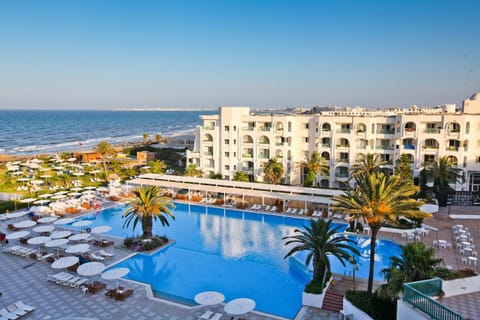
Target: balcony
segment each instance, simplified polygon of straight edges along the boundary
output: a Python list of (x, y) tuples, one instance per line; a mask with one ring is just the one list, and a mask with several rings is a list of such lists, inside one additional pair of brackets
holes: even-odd
[(244, 158), (253, 158), (253, 154), (249, 153), (243, 153), (242, 156)]
[(267, 153), (259, 153), (259, 158), (262, 159), (269, 159), (270, 157), (271, 156)]
[(213, 156), (213, 152), (204, 152), (203, 155), (206, 156)]
[(349, 176), (348, 172), (336, 172), (335, 175), (336, 178), (348, 178)]
[(459, 146), (447, 146), (446, 149), (448, 151), (459, 151), (460, 146), (459, 148)]
[(423, 149), (428, 150), (438, 150), (439, 148), (439, 146), (433, 146), (429, 145), (431, 146), (423, 146)]
[(367, 149), (367, 145), (360, 145), (355, 148), (362, 150)]
[(335, 158), (336, 163), (349, 163), (349, 158)]
[(377, 145), (375, 148), (379, 150), (393, 150), (394, 148), (394, 146), (392, 145)]
[(415, 150), (415, 145), (403, 145), (403, 148), (407, 150)]
[(260, 127), (259, 126), (258, 131), (267, 132), (268, 132), (272, 129), (269, 127)]
[(337, 131), (335, 132), (340, 133), (344, 133), (349, 134), (351, 131), (351, 129), (347, 128), (340, 128), (342, 129), (337, 129)]
[(441, 133), (441, 128), (426, 128), (424, 131), (424, 133), (434, 134), (438, 134)]
[(278, 146), (282, 146), (285, 144), (282, 142), (276, 142), (275, 145)]
[(213, 126), (202, 126), (202, 129), (205, 130), (213, 130), (216, 128)]
[(203, 144), (212, 144), (213, 142), (213, 140), (203, 140)]
[(340, 145), (336, 145), (336, 148), (343, 148), (347, 149), (351, 147), (349, 145), (339, 144)]
[(395, 129), (377, 129), (376, 132), (376, 134), (395, 134)]
[(254, 131), (254, 128), (256, 128), (252, 126), (249, 126), (245, 127), (240, 128), (244, 131)]
[(330, 148), (331, 145), (328, 143), (324, 143), (320, 145), (322, 146), (320, 147), (325, 148)]

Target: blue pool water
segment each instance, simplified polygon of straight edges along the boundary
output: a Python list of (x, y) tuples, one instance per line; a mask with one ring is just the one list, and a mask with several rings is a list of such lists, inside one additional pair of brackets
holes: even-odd
[[(156, 295), (187, 304), (194, 304), (193, 297), (201, 291), (213, 290), (223, 292), (227, 301), (242, 297), (249, 297), (256, 301), (256, 310), (288, 318), (294, 318), (301, 305), (301, 292), (312, 275), (296, 261), (290, 261), (283, 258), (288, 251), (281, 239), (309, 222), (305, 219), (282, 216), (269, 215), (194, 205), (176, 204), (175, 214), (176, 220), (171, 222), (170, 227), (162, 227), (160, 223), (154, 223), (154, 233), (166, 236), (176, 241), (174, 245), (152, 255), (139, 254), (116, 265), (129, 268), (131, 272), (125, 277), (132, 280), (150, 284)], [(121, 215), (125, 207), (120, 206), (101, 211), (83, 218), (93, 220), (92, 227), (106, 224), (113, 227), (109, 234), (114, 236), (125, 237), (139, 234), (141, 230), (138, 225), (136, 231), (122, 228), (123, 221)], [(379, 241), (375, 264), (376, 276), (377, 280), (384, 280), (379, 271), (388, 265), (388, 258), (400, 252), (398, 245), (389, 241)], [(355, 276), (367, 278), (368, 274), (368, 262), (369, 238), (360, 238), (359, 246), (362, 256), (358, 258), (360, 267)], [(351, 266), (344, 267), (333, 257), (331, 260), (333, 272), (351, 275)], [(303, 262), (304, 256), (297, 257)]]

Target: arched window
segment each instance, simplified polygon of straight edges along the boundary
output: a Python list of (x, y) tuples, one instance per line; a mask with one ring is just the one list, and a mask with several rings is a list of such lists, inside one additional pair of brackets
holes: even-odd
[(242, 140), (242, 143), (246, 144), (250, 144), (253, 143), (253, 138), (249, 135), (245, 135)]
[(205, 134), (204, 138), (204, 142), (212, 142), (213, 140), (213, 139), (212, 135), (207, 133), (208, 134)]
[(260, 136), (258, 140), (258, 143), (261, 144), (270, 144), (270, 141), (268, 137), (266, 136)]

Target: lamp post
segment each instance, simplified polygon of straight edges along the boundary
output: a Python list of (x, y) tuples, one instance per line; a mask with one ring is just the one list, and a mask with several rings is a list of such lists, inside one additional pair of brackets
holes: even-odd
[(358, 271), (359, 267), (359, 266), (354, 256), (351, 256), (349, 259), (349, 261), (352, 266), (352, 270), (353, 286), (353, 291), (357, 290), (356, 289), (356, 283), (355, 272)]

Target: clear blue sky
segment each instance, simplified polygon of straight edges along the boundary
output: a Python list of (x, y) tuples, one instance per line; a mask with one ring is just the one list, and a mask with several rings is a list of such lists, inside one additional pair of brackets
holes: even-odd
[[(222, 105), (248, 105), (256, 107), (312, 106), (317, 105), (361, 105), (369, 107), (424, 105), (459, 102), (468, 94), (480, 90), (480, 1), (466, 0), (329, 1), (237, 0), (214, 1), (100, 0), (0, 0), (0, 108), (38, 108), (181, 107), (185, 106), (216, 107)], [(468, 86), (471, 68), (470, 91)]]

